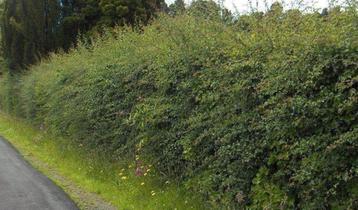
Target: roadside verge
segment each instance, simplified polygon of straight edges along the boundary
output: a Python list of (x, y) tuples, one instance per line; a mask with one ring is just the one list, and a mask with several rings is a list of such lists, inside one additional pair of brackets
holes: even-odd
[(147, 176), (137, 177), (134, 172), (134, 167), (132, 164), (118, 163), (111, 163), (105, 160), (101, 159), (85, 150), (81, 145), (76, 145), (68, 140), (52, 136), (41, 130), (37, 129), (21, 120), (0, 112), (0, 135), (9, 141), (24, 157), (32, 166), (40, 171), (51, 179), (67, 193), (77, 204), (81, 209), (98, 210), (131, 209), (178, 209), (203, 209), (203, 203), (198, 198), (185, 191), (182, 187), (169, 181), (161, 180), (157, 177), (154, 169), (151, 169)]

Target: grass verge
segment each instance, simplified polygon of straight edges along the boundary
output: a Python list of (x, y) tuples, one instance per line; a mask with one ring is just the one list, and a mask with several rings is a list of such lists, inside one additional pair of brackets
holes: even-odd
[(122, 163), (111, 163), (87, 151), (80, 145), (76, 145), (65, 139), (54, 137), (47, 133), (35, 128), (19, 119), (15, 118), (0, 112), (0, 135), (6, 138), (12, 145), (16, 147), (25, 158), (36, 168), (48, 176), (66, 191), (78, 204), (82, 209), (95, 208), (102, 208), (107, 209), (111, 206), (120, 209), (184, 209), (204, 209), (203, 204), (198, 197), (192, 195), (184, 190), (176, 184), (166, 181), (160, 180), (156, 175), (154, 169), (148, 168), (147, 176), (135, 176), (135, 170), (133, 165)]

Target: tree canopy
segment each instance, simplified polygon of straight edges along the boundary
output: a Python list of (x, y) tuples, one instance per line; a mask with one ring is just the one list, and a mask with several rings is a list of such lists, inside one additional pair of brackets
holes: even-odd
[(19, 69), (33, 63), (39, 59), (41, 55), (45, 54), (60, 45), (58, 36), (61, 26), (59, 22), (60, 14), (60, 6), (56, 0), (46, 0), (42, 1), (34, 0), (13, 0), (4, 2), (4, 8), (2, 24), (2, 40), (4, 51), (4, 56), (8, 59), (9, 67), (12, 69)]
[(11, 70), (16, 71), (34, 63), (44, 56), (51, 52), (61, 48), (68, 50), (76, 40), (79, 32), (83, 33), (100, 30), (104, 27), (109, 27), (117, 25), (134, 25), (138, 23), (145, 24), (159, 11), (162, 11), (166, 6), (164, 0), (65, 0), (4, 0), (4, 12), (2, 22), (2, 45)]

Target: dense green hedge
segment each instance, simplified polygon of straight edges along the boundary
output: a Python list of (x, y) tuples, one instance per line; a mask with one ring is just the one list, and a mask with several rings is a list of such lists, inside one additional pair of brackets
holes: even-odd
[[(20, 108), (18, 112), (21, 116), (55, 133), (75, 139), (89, 147), (110, 155), (114, 159), (138, 157), (155, 164), (160, 174), (182, 181), (188, 188), (203, 194), (212, 205), (239, 208), (246, 206), (252, 209), (308, 209), (353, 208), (357, 201), (358, 143), (357, 109), (358, 55), (358, 20), (356, 11), (332, 11), (327, 15), (305, 14), (292, 10), (285, 13), (278, 11), (241, 17), (238, 22), (230, 26), (214, 21), (184, 15), (176, 18), (162, 17), (139, 33), (129, 30), (119, 29), (101, 40), (94, 41), (92, 46), (83, 45), (69, 54), (53, 55), (51, 61), (32, 67), (28, 74), (20, 77), (18, 91)], [(6, 97), (2, 93), (1, 102)]]

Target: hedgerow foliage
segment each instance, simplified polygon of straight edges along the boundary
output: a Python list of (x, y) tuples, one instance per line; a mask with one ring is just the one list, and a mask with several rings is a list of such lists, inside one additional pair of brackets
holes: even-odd
[(160, 174), (182, 181), (188, 188), (201, 193), (215, 207), (262, 209), (305, 209), (354, 208), (357, 196), (357, 140), (358, 22), (356, 10), (332, 11), (328, 14), (303, 14), (295, 10), (285, 12), (273, 10), (267, 13), (243, 16), (234, 24), (229, 26), (213, 19), (184, 15), (176, 17), (162, 17), (139, 33), (128, 29), (117, 29), (105, 38), (93, 41), (91, 46), (83, 44), (69, 54), (53, 55), (51, 60), (33, 67), (28, 74), (20, 78), (20, 114), (27, 119), (57, 134), (75, 139), (88, 147), (110, 155), (114, 159), (130, 158), (136, 155), (149, 162), (154, 163)]

